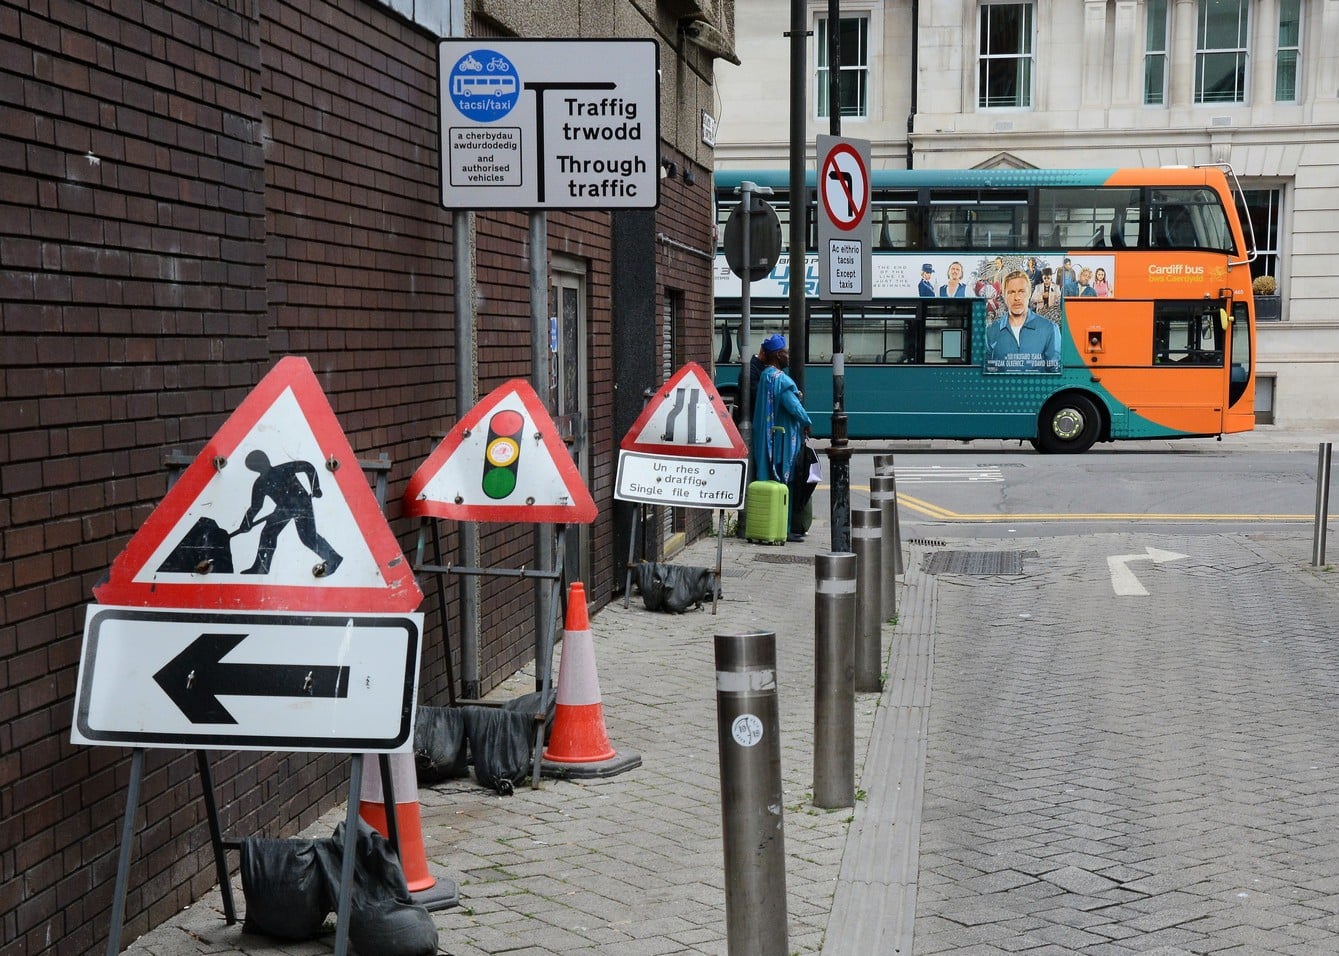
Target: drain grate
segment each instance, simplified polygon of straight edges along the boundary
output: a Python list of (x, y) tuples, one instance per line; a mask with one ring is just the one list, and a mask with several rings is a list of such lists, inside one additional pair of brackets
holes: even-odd
[(925, 564), (926, 574), (1002, 575), (1023, 573), (1023, 551), (937, 551), (927, 556)]
[(782, 564), (812, 564), (814, 559), (812, 555), (789, 554), (779, 553), (760, 553), (754, 555), (754, 561), (763, 563)]
[(907, 543), (910, 545), (934, 548), (942, 548), (946, 547), (946, 542), (941, 540), (920, 538), (910, 538)]

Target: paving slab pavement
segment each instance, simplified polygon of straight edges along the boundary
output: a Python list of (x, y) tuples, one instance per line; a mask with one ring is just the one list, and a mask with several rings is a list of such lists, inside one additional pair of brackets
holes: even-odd
[[(712, 635), (761, 629), (777, 631), (790, 953), (853, 956), (956, 954), (1339, 954), (1339, 723), (1330, 718), (1339, 699), (1339, 600), (1330, 571), (1310, 568), (1310, 527), (1268, 534), (1158, 535), (1136, 534), (908, 543), (897, 623), (884, 628), (887, 679), (882, 693), (856, 695), (857, 802), (850, 811), (813, 808), (813, 564), (829, 538), (821, 519), (807, 542), (769, 548), (726, 538), (719, 607), (670, 616), (615, 602), (591, 618), (606, 722), (614, 747), (642, 753), (643, 766), (605, 780), (554, 781), (501, 798), (467, 781), (420, 789), (424, 843), (433, 871), (459, 884), (462, 905), (434, 914), (442, 954), (716, 954), (727, 954)], [(127, 950), (157, 956), (329, 953), (334, 939), (283, 945), (224, 924), (217, 890)], [(1148, 544), (1187, 557), (1137, 570), (1151, 595), (1136, 602), (1113, 593), (1105, 556), (1140, 552)], [(1019, 551), (1020, 573), (963, 572), (944, 552)], [(715, 538), (693, 543), (673, 563), (709, 566), (715, 563)], [(325, 835), (344, 815), (340, 807), (308, 832)]]

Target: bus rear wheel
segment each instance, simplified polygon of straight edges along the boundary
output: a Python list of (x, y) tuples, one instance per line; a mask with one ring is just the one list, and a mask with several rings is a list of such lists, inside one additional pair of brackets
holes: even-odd
[(1101, 415), (1095, 403), (1085, 395), (1075, 393), (1057, 397), (1048, 403), (1043, 410), (1039, 420), (1038, 450), (1043, 453), (1081, 453), (1086, 451), (1096, 442), (1101, 426)]

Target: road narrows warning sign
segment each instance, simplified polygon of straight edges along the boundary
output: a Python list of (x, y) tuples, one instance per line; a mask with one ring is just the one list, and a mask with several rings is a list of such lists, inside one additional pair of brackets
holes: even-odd
[(286, 357), (263, 378), (180, 477), (111, 566), (108, 580), (92, 589), (100, 603), (130, 606), (232, 610), (400, 612), (414, 610), (423, 599), (409, 566), (309, 364), (301, 357)]
[(621, 449), (655, 455), (708, 458), (748, 459), (748, 450), (718, 392), (699, 364), (688, 362), (656, 392), (620, 444)]

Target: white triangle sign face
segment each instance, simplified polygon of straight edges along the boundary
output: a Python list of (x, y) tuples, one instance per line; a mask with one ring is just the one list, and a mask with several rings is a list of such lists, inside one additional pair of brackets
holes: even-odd
[(413, 610), (423, 596), (320, 386), (305, 358), (287, 357), (265, 376), (177, 481), (112, 566), (108, 581), (93, 589), (100, 603), (127, 606), (248, 610), (385, 612)]
[(524, 379), (513, 379), (494, 390), (461, 419), (412, 477), (403, 498), (406, 516), (430, 516), (465, 521), (587, 524), (595, 520), (597, 509), (554, 423), (533, 389)]
[(637, 420), (621, 442), (621, 450), (678, 457), (744, 459), (749, 457), (743, 440), (717, 390), (699, 365), (690, 361), (678, 371), (650, 400)]

